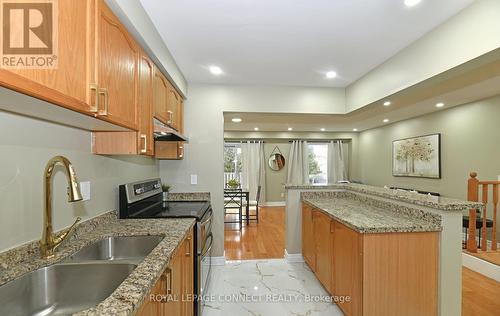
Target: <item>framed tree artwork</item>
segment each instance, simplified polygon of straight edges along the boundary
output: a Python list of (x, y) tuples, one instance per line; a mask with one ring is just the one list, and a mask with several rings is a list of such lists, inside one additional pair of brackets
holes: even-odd
[(393, 141), (392, 151), (393, 161), (393, 176), (408, 177), (415, 177), (439, 179), (441, 178), (441, 154), (440, 150), (441, 146), (441, 134), (433, 134), (431, 135), (427, 135), (403, 139)]

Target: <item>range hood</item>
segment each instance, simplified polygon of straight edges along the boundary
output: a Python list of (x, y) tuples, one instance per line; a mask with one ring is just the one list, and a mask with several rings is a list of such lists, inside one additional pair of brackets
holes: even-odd
[(154, 140), (157, 141), (183, 141), (187, 142), (188, 138), (155, 118), (153, 119), (154, 127)]

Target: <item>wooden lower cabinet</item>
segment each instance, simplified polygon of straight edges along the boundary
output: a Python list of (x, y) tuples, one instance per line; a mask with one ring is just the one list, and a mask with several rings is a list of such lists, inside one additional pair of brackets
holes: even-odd
[(313, 211), (314, 240), (316, 263), (315, 272), (318, 279), (329, 292), (332, 292), (332, 283), (333, 261), (333, 252), (332, 254), (333, 246), (333, 235), (331, 232), (331, 219), (325, 214), (317, 211)]
[[(192, 316), (194, 313), (194, 305), (192, 298), (194, 291), (194, 269), (193, 265), (194, 261), (193, 246), (193, 230), (187, 236), (171, 259), (169, 265), (163, 273), (138, 311), (136, 315), (145, 316)], [(155, 295), (158, 298), (162, 297), (170, 299), (166, 301), (151, 299), (151, 297)]]
[(329, 293), (333, 296), (344, 296), (350, 299), (338, 305), (346, 316), (372, 316), (403, 315), (408, 316), (437, 315), (438, 299), (438, 266), (439, 232), (391, 233), (360, 233), (333, 219), (326, 213), (303, 203), (302, 214), (303, 255), (306, 262)]
[(338, 305), (346, 315), (362, 315), (362, 305), (363, 299), (362, 295), (363, 283), (363, 272), (362, 235), (349, 228), (344, 225), (332, 220), (334, 226), (333, 241), (333, 272), (331, 276), (331, 281), (333, 285), (332, 294), (340, 296), (350, 296), (350, 301)]
[(303, 257), (305, 261), (314, 272), (316, 269), (316, 247), (313, 232), (313, 211), (311, 207), (304, 204), (302, 214), (302, 249)]

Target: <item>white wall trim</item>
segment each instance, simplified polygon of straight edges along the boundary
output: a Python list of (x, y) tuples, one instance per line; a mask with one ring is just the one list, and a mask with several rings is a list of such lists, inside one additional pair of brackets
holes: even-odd
[(286, 202), (284, 201), (270, 201), (262, 204), (263, 207), (282, 207), (286, 206)]
[(223, 256), (215, 257), (211, 257), (211, 262), (213, 266), (224, 266), (226, 262), (225, 251)]
[(303, 263), (304, 261), (303, 257), (301, 253), (295, 254), (289, 254), (285, 248), (285, 252), (284, 256), (287, 263)]
[(466, 267), (487, 277), (495, 280), (500, 283), (500, 266), (491, 263), (468, 254), (462, 252), (462, 264)]

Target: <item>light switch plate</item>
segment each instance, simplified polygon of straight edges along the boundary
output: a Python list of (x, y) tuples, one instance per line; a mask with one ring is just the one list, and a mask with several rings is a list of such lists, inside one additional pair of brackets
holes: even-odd
[(90, 200), (90, 181), (83, 181), (85, 182), (80, 182), (80, 189), (82, 196), (82, 201), (86, 201)]
[(197, 175), (193, 175), (189, 176), (191, 177), (191, 185), (196, 185), (197, 183)]

